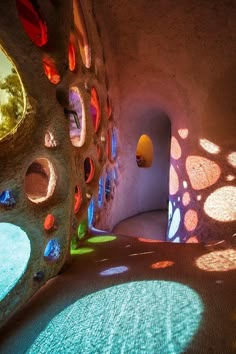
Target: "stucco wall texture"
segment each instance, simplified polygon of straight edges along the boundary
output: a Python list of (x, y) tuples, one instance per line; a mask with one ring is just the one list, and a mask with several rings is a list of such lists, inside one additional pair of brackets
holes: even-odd
[[(109, 90), (113, 99), (114, 115), (119, 134), (119, 144), (120, 148), (118, 158), (120, 178), (112, 208), (106, 211), (104, 224), (109, 229), (121, 220), (127, 217), (143, 211), (166, 208), (166, 199), (170, 199), (169, 218), (169, 240), (184, 241), (188, 239), (202, 241), (225, 239), (230, 240), (235, 231), (236, 207), (235, 163), (236, 111), (236, 1), (154, 1), (118, 1), (106, 0), (101, 2), (93, 1), (95, 17), (99, 26), (105, 55), (109, 81)], [(137, 141), (141, 134), (149, 134), (153, 142), (155, 154), (154, 165), (150, 170), (138, 169), (135, 162), (135, 152)], [(168, 119), (171, 124), (171, 146), (169, 159), (165, 143), (169, 139), (165, 129)], [(170, 171), (169, 192), (167, 185)]]

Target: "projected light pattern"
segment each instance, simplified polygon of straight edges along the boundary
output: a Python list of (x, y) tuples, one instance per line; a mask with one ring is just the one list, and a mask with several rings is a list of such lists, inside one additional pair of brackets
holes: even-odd
[(221, 172), (221, 170), (219, 166), (214, 162), (210, 160), (200, 156), (188, 156), (186, 160), (186, 168), (190, 181), (191, 185), (194, 190), (199, 190), (204, 189), (216, 183), (220, 176)]
[(173, 136), (172, 135), (171, 142), (171, 146), (170, 150), (171, 154), (171, 157), (176, 160), (180, 159), (182, 151), (177, 139)]
[(201, 320), (203, 309), (203, 304), (197, 293), (190, 288), (179, 283), (163, 281), (142, 281), (123, 284), (102, 290), (78, 300), (73, 304), (69, 306), (52, 319), (47, 326), (39, 335), (29, 349), (28, 354), (43, 353), (61, 354), (68, 353), (81, 353), (85, 354), (98, 353), (147, 353), (152, 354), (163, 353), (173, 353), (178, 354), (184, 351), (197, 331)]
[(184, 224), (187, 231), (192, 231), (196, 229), (198, 222), (198, 215), (196, 211), (192, 209), (190, 209), (185, 213), (184, 220)]
[(168, 238), (171, 239), (174, 237), (179, 228), (180, 223), (181, 219), (181, 216), (180, 209), (178, 208), (174, 211), (173, 216), (170, 225), (169, 229)]
[(19, 280), (25, 271), (29, 260), (31, 251), (30, 242), (26, 233), (19, 227), (13, 224), (7, 223), (0, 223), (0, 241), (1, 245), (0, 258), (0, 264), (1, 268), (0, 277), (0, 302), (16, 284)]
[(212, 154), (216, 154), (220, 152), (220, 150), (219, 146), (206, 139), (200, 139), (199, 142), (201, 147), (206, 151)]
[(77, 249), (71, 249), (70, 251), (71, 255), (81, 255), (91, 253), (95, 250), (93, 248), (85, 247), (80, 247)]
[(229, 154), (227, 158), (229, 164), (233, 166), (234, 167), (236, 167), (236, 152), (233, 152)]
[(105, 235), (107, 236), (95, 236), (88, 239), (88, 242), (91, 243), (103, 243), (112, 241), (116, 239), (116, 236), (109, 236)]
[(183, 139), (186, 139), (188, 137), (189, 131), (188, 129), (179, 129), (178, 132), (179, 136)]
[(163, 269), (169, 267), (170, 267), (175, 264), (174, 263), (173, 261), (158, 261), (160, 262), (153, 263), (151, 266), (152, 269)]
[(228, 222), (235, 221), (236, 219), (236, 187), (232, 186), (227, 186), (220, 188), (215, 191), (209, 195), (205, 202), (204, 206), (204, 210), (208, 216), (209, 216), (215, 220), (223, 222)]
[(236, 268), (236, 250), (232, 249), (225, 249), (227, 250), (223, 250), (211, 252), (202, 256), (197, 259), (196, 264), (200, 269), (207, 271), (221, 271), (219, 272), (226, 271), (235, 270)]
[(109, 268), (99, 273), (102, 276), (107, 276), (111, 275), (120, 274), (126, 272), (128, 269), (128, 267), (124, 266), (117, 266), (119, 267), (115, 267)]
[(175, 169), (171, 163), (170, 170), (170, 180), (169, 191), (170, 195), (174, 195), (178, 192), (179, 188), (179, 179)]

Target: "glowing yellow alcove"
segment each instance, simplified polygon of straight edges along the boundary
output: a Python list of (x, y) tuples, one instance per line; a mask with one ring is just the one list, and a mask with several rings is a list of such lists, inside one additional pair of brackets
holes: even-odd
[(139, 139), (136, 150), (136, 160), (138, 167), (142, 167), (147, 168), (152, 166), (153, 158), (153, 154), (154, 148), (153, 150), (153, 145), (152, 141), (148, 135), (144, 134), (139, 138)]

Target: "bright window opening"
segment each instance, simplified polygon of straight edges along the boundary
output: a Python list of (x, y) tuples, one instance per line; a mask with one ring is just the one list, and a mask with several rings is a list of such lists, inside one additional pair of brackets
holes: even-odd
[(1, 103), (0, 106), (0, 140), (10, 133), (15, 131), (17, 126), (22, 120), (24, 116), (26, 101), (24, 89), (21, 80), (13, 63), (8, 56), (2, 47), (0, 45), (0, 59), (1, 67), (0, 90)]
[(43, 158), (39, 158), (34, 160), (28, 168), (25, 177), (25, 191), (29, 199), (30, 200), (35, 203), (39, 203), (44, 201), (48, 199), (53, 193), (55, 188), (56, 182), (56, 177), (55, 172), (53, 166), (47, 159)]
[(72, 145), (76, 147), (80, 147), (85, 143), (86, 129), (86, 122), (84, 109), (84, 105), (79, 89), (76, 87), (72, 87), (69, 92), (69, 109), (65, 109), (65, 113), (69, 119), (69, 132), (70, 138)]
[(152, 166), (154, 149), (153, 150), (153, 145), (152, 141), (148, 135), (145, 134), (141, 136), (138, 142), (136, 150), (136, 160), (138, 167), (140, 167), (147, 168)]
[(40, 12), (40, 7), (37, 0), (33, 1), (27, 0), (16, 0), (16, 5), (18, 12), (20, 20), (25, 31), (30, 39), (36, 46), (41, 47), (47, 43), (48, 39), (48, 33), (46, 24)]

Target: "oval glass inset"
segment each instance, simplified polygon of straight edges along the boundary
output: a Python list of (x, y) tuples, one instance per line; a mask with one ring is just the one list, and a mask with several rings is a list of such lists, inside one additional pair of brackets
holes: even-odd
[(31, 252), (30, 241), (27, 235), (20, 227), (10, 223), (0, 223), (0, 242), (1, 244), (0, 261), (1, 270), (0, 275), (0, 301), (5, 297), (16, 284), (24, 273), (27, 267)]
[(109, 201), (111, 199), (113, 190), (113, 181), (112, 177), (110, 173), (107, 173), (105, 180), (105, 197), (106, 201)]
[(59, 83), (61, 78), (60, 79), (60, 75), (57, 69), (56, 64), (53, 58), (52, 58), (47, 55), (45, 56), (44, 56), (42, 64), (43, 64), (43, 67), (45, 74), (50, 82), (55, 85)]
[(71, 109), (65, 109), (65, 113), (66, 113), (69, 119), (69, 130), (70, 138), (72, 145), (76, 147), (80, 147), (85, 143), (86, 131), (86, 121), (84, 107), (83, 99), (82, 98), (79, 89), (76, 87), (72, 87), (69, 92), (69, 108)]
[(94, 199), (92, 199), (89, 204), (88, 209), (88, 224), (90, 227), (93, 226), (94, 221), (95, 217), (95, 203)]
[(91, 182), (94, 176), (95, 171), (95, 167), (94, 163), (92, 159), (87, 157), (84, 162), (84, 174), (85, 182), (87, 183)]
[(81, 206), (82, 202), (82, 193), (81, 189), (79, 185), (76, 185), (75, 189), (74, 204), (74, 214), (77, 214)]
[(47, 26), (44, 20), (36, 1), (24, 0), (16, 0), (16, 5), (20, 20), (23, 27), (26, 33), (30, 39), (36, 46), (41, 47), (45, 45), (48, 41), (48, 33)]
[(104, 179), (102, 175), (99, 180), (98, 191), (98, 199), (97, 201), (98, 207), (102, 207), (104, 199)]
[(55, 239), (51, 239), (47, 244), (44, 253), (44, 259), (48, 262), (53, 262), (58, 260), (60, 256), (61, 251), (59, 242)]
[(68, 59), (69, 67), (70, 71), (74, 71), (76, 67), (76, 57), (75, 40), (74, 36), (71, 32), (70, 37), (68, 49)]
[(79, 47), (82, 60), (86, 68), (90, 68), (91, 64), (91, 52), (89, 44), (87, 30), (83, 13), (80, 1), (76, 0), (73, 0), (73, 6), (74, 20), (75, 32), (77, 36), (78, 40)]
[(55, 188), (56, 182), (56, 175), (53, 166), (50, 161), (45, 158), (39, 158), (34, 160), (28, 168), (25, 177), (25, 182), (24, 184), (25, 192), (30, 200), (35, 203), (39, 203), (44, 201), (48, 199), (53, 193)]
[(139, 140), (136, 149), (136, 162), (138, 166), (139, 167), (143, 168), (147, 168), (152, 166), (153, 158), (153, 145), (152, 141), (148, 135), (144, 134), (139, 138)]
[(2, 47), (0, 45), (0, 59), (1, 67), (0, 90), (0, 95), (1, 99), (0, 104), (0, 140), (9, 134), (15, 132), (17, 127), (23, 119), (25, 111), (26, 104), (26, 100), (25, 93), (20, 77), (13, 63), (10, 58)]
[(101, 116), (100, 106), (98, 94), (96, 89), (94, 88), (96, 87), (92, 87), (91, 92), (90, 110), (94, 131), (97, 132), (97, 131), (99, 127)]

